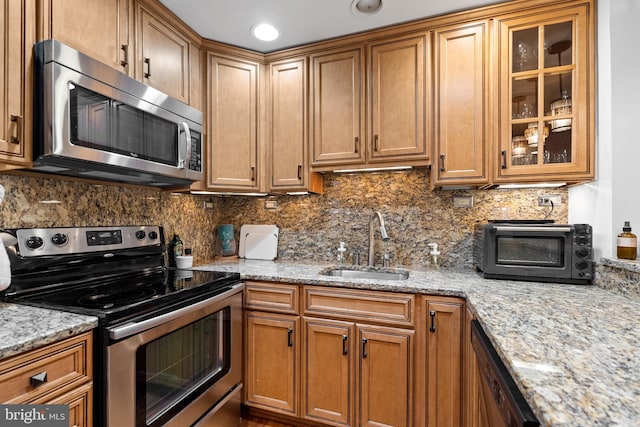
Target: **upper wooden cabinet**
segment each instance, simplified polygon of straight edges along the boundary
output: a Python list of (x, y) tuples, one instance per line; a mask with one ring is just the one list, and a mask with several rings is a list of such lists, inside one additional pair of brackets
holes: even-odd
[(292, 59), (270, 63), (270, 124), (269, 163), (270, 169), (269, 192), (290, 192), (305, 191), (322, 192), (322, 178), (309, 172), (308, 137), (308, 86), (307, 57)]
[(369, 93), (370, 99), (368, 121), (368, 162), (383, 162), (411, 160), (423, 161), (427, 164), (429, 153), (425, 131), (426, 81), (426, 34), (421, 33), (412, 37), (393, 39), (368, 46)]
[(10, 169), (21, 166), (27, 165), (31, 162), (32, 108), (33, 80), (32, 60), (33, 54), (33, 45), (35, 38), (35, 0), (6, 0), (0, 8), (0, 19), (3, 24), (0, 31), (0, 55), (3, 65), (0, 69), (0, 137), (0, 169)]
[(499, 163), (495, 182), (528, 181), (562, 181), (577, 182), (594, 179), (594, 129), (595, 35), (594, 12), (591, 3), (570, 7), (561, 5), (542, 7), (534, 13), (508, 15), (497, 19), (499, 82), (498, 120), (499, 126)]
[(426, 136), (426, 94), (427, 88), (426, 55), (427, 48), (426, 33), (422, 32), (411, 36), (385, 38), (376, 43), (311, 54), (312, 82), (312, 165), (315, 170), (330, 170), (346, 168), (380, 167), (402, 165), (427, 165), (429, 161), (429, 149)]
[(311, 66), (311, 88), (312, 94), (311, 111), (312, 165), (316, 167), (326, 165), (365, 164), (365, 125), (364, 51), (363, 46), (342, 50), (334, 50), (312, 54), (310, 58)]
[(133, 0), (40, 0), (40, 13), (41, 19), (38, 40), (56, 39), (126, 74), (133, 75), (133, 67), (132, 62), (134, 54), (133, 49)]
[(437, 29), (433, 34), (434, 115), (433, 128), (435, 161), (432, 167), (431, 188), (445, 185), (488, 184), (490, 179), (488, 158), (489, 154), (488, 122), (489, 106), (489, 25), (487, 20), (467, 24)]
[(209, 53), (207, 65), (207, 125), (208, 133), (207, 176), (207, 189), (217, 191), (259, 191), (258, 95), (258, 84), (259, 64), (252, 61)]
[(190, 42), (182, 34), (155, 15), (147, 8), (139, 3), (136, 10), (137, 16), (137, 51), (135, 73), (137, 79), (159, 90), (184, 102), (189, 104), (190, 96)]

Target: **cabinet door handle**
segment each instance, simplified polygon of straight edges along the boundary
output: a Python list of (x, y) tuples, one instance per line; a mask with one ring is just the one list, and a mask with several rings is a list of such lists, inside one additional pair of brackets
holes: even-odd
[(15, 135), (10, 136), (10, 142), (14, 144), (20, 144), (20, 138), (22, 134), (22, 116), (13, 114), (11, 114), (10, 117), (10, 121), (16, 123), (16, 130)]
[(344, 355), (348, 354), (347, 339), (348, 339), (347, 335), (342, 335), (342, 354)]
[(47, 372), (45, 371), (34, 375), (30, 377), (30, 383), (32, 387), (36, 387), (41, 385), (47, 382)]
[(429, 312), (431, 324), (430, 327), (430, 332), (434, 333), (436, 331), (435, 324), (435, 320), (436, 312), (432, 310)]
[(368, 339), (366, 338), (362, 338), (362, 358), (367, 358), (368, 355), (366, 346), (368, 341)]
[(445, 164), (445, 156), (444, 154), (440, 154), (440, 172), (444, 172), (446, 171)]
[(300, 163), (298, 166), (297, 172), (297, 176), (298, 180), (302, 181), (302, 166)]
[(357, 135), (354, 139), (355, 146), (355, 150), (354, 150), (356, 154), (359, 153), (359, 138)]
[(374, 151), (377, 152), (378, 150), (378, 146), (379, 142), (378, 142), (379, 140), (378, 135), (374, 135)]
[(128, 45), (124, 44), (121, 45), (121, 49), (123, 52), (123, 60), (120, 61), (121, 66), (125, 67), (129, 64), (128, 53)]
[(293, 329), (291, 328), (289, 328), (287, 332), (287, 339), (288, 347), (292, 347), (293, 345)]
[(151, 70), (150, 61), (150, 57), (146, 57), (145, 59), (144, 57), (144, 63), (146, 64), (147, 68), (146, 72), (144, 73), (144, 77), (147, 78), (151, 77)]
[(505, 169), (507, 168), (506, 157), (506, 151), (504, 150), (502, 150), (501, 153), (502, 160), (501, 169)]
[(255, 181), (256, 180), (255, 167), (251, 167), (251, 181)]

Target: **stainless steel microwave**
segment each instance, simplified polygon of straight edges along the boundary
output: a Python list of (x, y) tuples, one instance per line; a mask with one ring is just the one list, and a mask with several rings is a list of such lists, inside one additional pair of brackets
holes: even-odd
[(594, 276), (594, 269), (592, 239), (592, 227), (587, 224), (567, 224), (537, 223), (533, 221), (511, 222), (496, 221), (476, 226), (474, 237), (473, 258), (474, 266), (486, 278), (538, 281), (577, 284), (590, 284)]
[(35, 45), (34, 154), (33, 169), (40, 172), (94, 179), (160, 187), (184, 187), (203, 178), (202, 147), (202, 112), (179, 101), (71, 48), (56, 40), (46, 40)]

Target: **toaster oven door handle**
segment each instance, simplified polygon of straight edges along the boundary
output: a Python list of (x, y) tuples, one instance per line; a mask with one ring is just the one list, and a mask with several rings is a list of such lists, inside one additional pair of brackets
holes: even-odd
[(108, 328), (109, 336), (112, 340), (117, 340), (137, 334), (144, 331), (171, 321), (207, 306), (221, 301), (243, 290), (244, 283), (238, 283), (229, 290), (215, 296), (164, 314), (137, 322), (129, 322), (113, 328)]
[(557, 227), (549, 226), (551, 227), (544, 226), (546, 227), (526, 226), (494, 226), (493, 228), (497, 231), (506, 231), (529, 232), (543, 232), (547, 231), (556, 232), (562, 232), (566, 233), (571, 232), (571, 227)]
[(178, 152), (178, 167), (183, 169), (188, 168), (191, 155), (191, 135), (189, 126), (186, 122), (182, 122), (181, 125), (185, 136), (184, 141), (184, 146), (180, 146)]

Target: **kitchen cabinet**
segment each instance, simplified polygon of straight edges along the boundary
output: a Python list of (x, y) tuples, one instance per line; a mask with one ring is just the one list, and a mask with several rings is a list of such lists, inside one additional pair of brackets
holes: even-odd
[[(414, 332), (412, 328), (414, 298), (410, 295), (365, 291), (324, 288), (304, 286), (303, 344), (302, 355), (302, 417), (309, 420), (337, 426), (359, 425), (364, 426), (382, 425), (397, 426), (410, 426), (413, 422), (413, 368)], [(378, 325), (372, 323), (400, 324), (404, 328)], [(362, 323), (356, 320), (368, 319), (372, 324)]]
[(425, 127), (426, 88), (426, 34), (421, 33), (412, 36), (385, 40), (368, 46), (369, 93), (370, 99), (368, 114), (369, 162), (398, 162), (414, 160), (427, 163), (429, 156)]
[[(404, 165), (420, 166), (429, 164), (429, 148), (426, 136), (427, 81), (426, 58), (426, 33), (420, 33), (399, 37), (386, 37), (375, 43), (357, 46), (342, 50), (336, 49), (311, 55), (312, 67), (313, 169), (322, 171), (348, 168), (385, 167)], [(363, 60), (366, 56), (367, 60), (363, 69)]]
[(133, 57), (135, 53), (133, 49), (133, 0), (67, 0), (63, 1), (49, 0), (39, 0), (39, 15), (41, 19), (39, 23), (38, 40), (56, 39), (126, 74), (133, 76)]
[(308, 82), (307, 59), (303, 57), (270, 63), (270, 115), (271, 131), (269, 147), (269, 154), (270, 176), (269, 189), (271, 193), (302, 191), (322, 192), (322, 178), (316, 173), (310, 173), (309, 169), (308, 152)]
[(464, 302), (453, 298), (426, 296), (422, 301), (426, 335), (426, 403), (426, 427), (441, 427), (445, 426), (456, 427), (462, 424), (463, 351), (464, 311)]
[(487, 20), (436, 29), (433, 33), (434, 101), (434, 152), (437, 163), (431, 170), (431, 187), (435, 188), (450, 185), (486, 185), (490, 182), (489, 167), (489, 93), (490, 73), (489, 24)]
[(290, 285), (261, 282), (245, 282), (245, 289), (245, 405), (287, 415), (298, 416), (300, 334), (299, 330), (298, 301), (298, 285)]
[(310, 54), (312, 100), (311, 104), (312, 166), (317, 167), (325, 165), (356, 165), (365, 163), (365, 87), (364, 46), (357, 46), (352, 48), (324, 51)]
[(0, 32), (0, 56), (4, 65), (0, 70), (0, 134), (0, 170), (11, 169), (29, 164), (32, 159), (31, 143), (32, 133), (33, 70), (31, 65), (33, 56), (33, 44), (35, 40), (35, 0), (6, 0), (0, 8), (0, 19), (4, 23)]
[(207, 60), (207, 136), (208, 141), (206, 186), (208, 190), (228, 192), (239, 191), (259, 191), (259, 159), (260, 153), (258, 135), (258, 88), (259, 64), (253, 61), (209, 52)]
[(190, 43), (188, 39), (168, 23), (168, 20), (156, 15), (142, 3), (138, 2), (136, 8), (137, 32), (136, 43), (137, 49), (135, 75), (137, 79), (167, 94), (188, 104), (190, 100)]
[(498, 46), (498, 79), (499, 161), (495, 182), (550, 181), (577, 182), (592, 180), (594, 176), (594, 158), (595, 29), (593, 4), (585, 3), (570, 7), (565, 5), (547, 6), (525, 14), (515, 13), (496, 18)]
[(0, 361), (0, 402), (10, 404), (68, 404), (70, 411), (70, 425), (79, 426), (92, 426), (92, 333), (89, 332)]
[(465, 308), (464, 333), (463, 343), (464, 348), (463, 363), (463, 421), (462, 425), (466, 427), (478, 427), (477, 420), (474, 414), (478, 414), (478, 370), (477, 363), (471, 340), (471, 322), (476, 318), (468, 307)]

